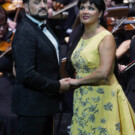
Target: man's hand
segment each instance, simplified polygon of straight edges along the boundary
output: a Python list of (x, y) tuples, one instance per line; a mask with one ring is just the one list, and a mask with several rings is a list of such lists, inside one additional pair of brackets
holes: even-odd
[(79, 79), (78, 79), (64, 78), (66, 79), (61, 79), (60, 82), (61, 87), (60, 88), (60, 92), (59, 90), (60, 93), (65, 92), (71, 90), (78, 89), (76, 88), (80, 87)]
[(62, 92), (70, 90), (70, 86), (69, 82), (70, 78), (63, 78), (65, 79), (61, 79), (60, 82), (60, 93), (62, 93)]

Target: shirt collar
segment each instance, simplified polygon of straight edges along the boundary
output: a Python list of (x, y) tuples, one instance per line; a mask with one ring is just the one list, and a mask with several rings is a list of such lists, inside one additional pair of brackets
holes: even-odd
[(46, 20), (41, 22), (37, 20), (31, 16), (27, 14), (26, 15), (27, 17), (35, 23), (39, 25), (38, 26), (39, 28), (42, 24), (46, 24)]

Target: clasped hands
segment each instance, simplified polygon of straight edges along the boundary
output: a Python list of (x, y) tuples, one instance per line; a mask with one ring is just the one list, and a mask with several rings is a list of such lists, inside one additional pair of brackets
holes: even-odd
[(65, 78), (63, 79), (61, 79), (60, 82), (60, 92), (59, 90), (60, 93), (64, 92), (78, 88), (80, 86), (79, 83), (79, 79)]

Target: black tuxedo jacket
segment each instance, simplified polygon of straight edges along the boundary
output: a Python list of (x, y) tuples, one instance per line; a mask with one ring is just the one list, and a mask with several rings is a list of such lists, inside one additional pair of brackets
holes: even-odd
[(21, 20), (21, 21), (18, 26), (13, 41), (12, 45), (13, 49), (13, 60), (15, 61), (16, 77), (16, 83), (13, 90), (12, 101), (12, 111), (20, 115), (31, 116), (44, 116), (51, 115), (55, 114), (58, 110), (58, 92), (60, 87), (59, 78), (59, 66), (56, 54), (56, 52), (55, 48), (51, 42), (38, 26), (33, 22), (26, 16)]

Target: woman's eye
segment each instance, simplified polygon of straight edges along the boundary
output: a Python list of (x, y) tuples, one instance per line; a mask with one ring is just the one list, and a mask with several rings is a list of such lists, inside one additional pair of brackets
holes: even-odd
[(89, 10), (94, 10), (94, 8), (92, 7), (88, 7)]
[[(80, 10), (85, 10), (86, 8), (84, 6), (80, 6)], [(87, 7), (88, 10), (94, 10), (94, 8), (90, 6), (91, 7)]]
[(82, 6), (80, 6), (80, 10), (84, 10), (85, 8)]

